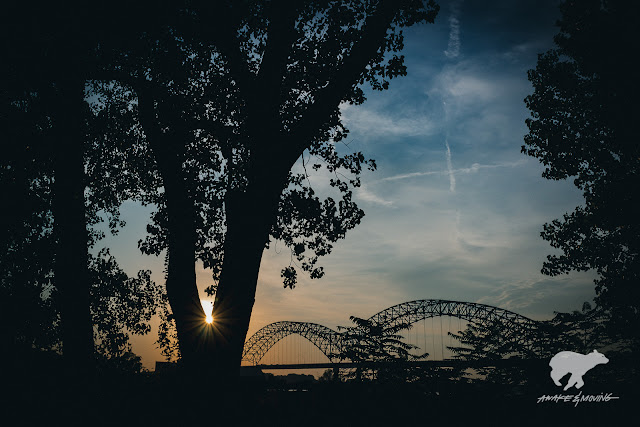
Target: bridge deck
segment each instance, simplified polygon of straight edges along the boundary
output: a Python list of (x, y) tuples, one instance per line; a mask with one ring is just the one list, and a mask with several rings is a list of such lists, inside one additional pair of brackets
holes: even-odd
[[(406, 366), (423, 367), (464, 367), (468, 368), (483, 367), (498, 367), (527, 366), (549, 363), (547, 359), (503, 359), (501, 360), (482, 360), (474, 361), (452, 360), (430, 361), (411, 361), (402, 363)], [(263, 370), (293, 369), (320, 369), (343, 368), (370, 367), (397, 366), (398, 362), (374, 362), (357, 364), (352, 362), (337, 362), (335, 363), (328, 362), (324, 363), (292, 364), (275, 364), (269, 365), (263, 364), (242, 366), (242, 368), (259, 368)]]

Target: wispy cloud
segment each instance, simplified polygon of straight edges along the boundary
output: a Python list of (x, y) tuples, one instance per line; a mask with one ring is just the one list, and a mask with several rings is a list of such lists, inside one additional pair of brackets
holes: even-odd
[(366, 186), (362, 185), (361, 187), (356, 190), (356, 196), (360, 199), (367, 202), (384, 206), (392, 206), (394, 202), (386, 200), (370, 191)]
[(595, 275), (590, 272), (584, 273), (573, 273), (571, 277), (550, 277), (528, 273), (528, 277), (512, 280), (496, 287), (491, 294), (478, 299), (477, 302), (497, 306), (518, 312), (528, 312), (535, 317), (538, 312), (548, 319), (552, 311), (569, 311), (580, 308), (582, 301), (593, 299), (592, 281)]
[(447, 167), (447, 171), (449, 176), (450, 186), (450, 190), (451, 192), (455, 192), (455, 188), (456, 184), (455, 175), (452, 166), (451, 155), (451, 151), (447, 140), (446, 145), (447, 150), (446, 153)]
[(447, 143), (447, 170), (431, 171), (416, 172), (404, 174), (399, 174), (381, 179), (381, 181), (390, 181), (406, 179), (416, 177), (434, 175), (449, 175), (450, 179), (450, 190), (455, 192), (455, 174), (467, 174), (476, 173), (483, 169), (506, 168), (516, 167), (527, 162), (526, 158), (515, 162), (508, 162), (496, 164), (485, 164), (473, 163), (470, 167), (454, 169), (451, 166), (451, 156), (449, 147)]
[(450, 26), (449, 39), (447, 49), (443, 52), (447, 58), (453, 59), (458, 57), (460, 53), (461, 44), (460, 33), (460, 21), (458, 20), (460, 3), (456, 1), (452, 3), (451, 9), (451, 14), (449, 18), (449, 28)]
[[(359, 106), (352, 106), (348, 104), (342, 104), (340, 107), (343, 121), (351, 131), (365, 137), (396, 136), (406, 137), (409, 136), (426, 136), (433, 135), (439, 128), (433, 119), (422, 113), (415, 111), (405, 111), (401, 109), (396, 111), (381, 111), (371, 105)], [(388, 108), (387, 104), (378, 107), (381, 108)]]

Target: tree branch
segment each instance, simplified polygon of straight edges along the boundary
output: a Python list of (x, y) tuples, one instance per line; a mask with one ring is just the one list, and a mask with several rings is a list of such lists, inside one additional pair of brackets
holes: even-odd
[(198, 21), (200, 28), (200, 33), (208, 43), (216, 47), (227, 61), (231, 74), (238, 84), (240, 91), (245, 98), (255, 90), (255, 76), (247, 69), (247, 58), (243, 57), (237, 35), (238, 27), (241, 22), (242, 14), (237, 3), (233, 6), (231, 2), (219, 1), (209, 1), (205, 0), (198, 2), (199, 10), (202, 14)]
[(298, 13), (297, 3), (290, 0), (282, 0), (280, 1), (272, 1), (269, 20), (267, 43), (256, 82), (256, 88), (261, 93), (255, 98), (263, 100), (255, 106), (261, 106), (264, 111), (270, 110), (277, 113), (280, 105), (280, 90), (292, 43), (295, 39), (296, 33), (294, 26)]
[(156, 121), (155, 102), (152, 91), (147, 85), (137, 79), (138, 80), (133, 87), (138, 96), (138, 108), (139, 116), (143, 131), (149, 139), (150, 145), (155, 146), (160, 145), (160, 140), (162, 137), (162, 133), (157, 119)]
[(315, 96), (315, 101), (309, 107), (298, 122), (293, 125), (288, 140), (296, 146), (296, 152), (301, 153), (308, 145), (315, 132), (324, 125), (334, 109), (338, 107), (340, 103), (358, 81), (366, 67), (382, 45), (388, 29), (400, 8), (401, 3), (388, 0), (382, 0), (373, 15), (369, 18), (361, 37), (351, 50), (349, 56), (345, 58), (341, 66), (336, 73), (336, 78), (332, 81)]

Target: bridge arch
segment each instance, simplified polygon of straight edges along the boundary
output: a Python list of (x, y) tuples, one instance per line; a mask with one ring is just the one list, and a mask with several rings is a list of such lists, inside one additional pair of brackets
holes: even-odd
[(425, 299), (406, 302), (392, 306), (373, 315), (369, 319), (378, 324), (383, 324), (388, 327), (403, 323), (413, 324), (424, 319), (439, 316), (449, 316), (459, 318), (483, 326), (489, 326), (496, 323), (500, 324), (503, 336), (505, 340), (531, 347), (535, 342), (534, 334), (537, 329), (538, 322), (514, 312), (497, 307), (484, 304), (458, 301), (434, 299)]
[(282, 321), (269, 324), (259, 330), (250, 337), (245, 343), (242, 359), (257, 364), (271, 348), (279, 341), (292, 334), (297, 334), (307, 339), (313, 344), (326, 356), (331, 360), (331, 354), (339, 352), (341, 339), (340, 334), (336, 331), (319, 324), (307, 322), (301, 322)]
[[(406, 302), (392, 306), (375, 314), (368, 319), (378, 324), (392, 326), (402, 323), (412, 324), (431, 317), (444, 316), (456, 317), (483, 326), (489, 326), (499, 322), (505, 340), (532, 348), (535, 343), (535, 333), (537, 329), (538, 322), (508, 310), (484, 304), (458, 301), (434, 299), (425, 299)], [(281, 321), (272, 323), (260, 329), (246, 341), (243, 352), (243, 360), (257, 364), (272, 346), (290, 334), (297, 334), (305, 338), (315, 345), (321, 352), (331, 360), (331, 355), (339, 352), (343, 345), (342, 340), (343, 334), (322, 325), (306, 322)]]

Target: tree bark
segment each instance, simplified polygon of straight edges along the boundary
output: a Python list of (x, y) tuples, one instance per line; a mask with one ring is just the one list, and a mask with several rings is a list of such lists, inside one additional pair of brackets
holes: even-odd
[(266, 156), (257, 156), (260, 160), (260, 165), (251, 170), (248, 185), (244, 192), (235, 192), (228, 195), (225, 201), (226, 207), (227, 230), (225, 235), (223, 267), (216, 295), (213, 312), (214, 322), (214, 352), (212, 353), (214, 368), (218, 377), (228, 377), (237, 376), (254, 303), (258, 277), (262, 256), (272, 225), (276, 218), (279, 198), (286, 182), (286, 177), (291, 166), (282, 162), (272, 161)]
[(211, 329), (205, 322), (205, 314), (202, 307), (197, 287), (195, 271), (195, 247), (196, 241), (195, 218), (195, 208), (183, 175), (182, 164), (182, 142), (172, 143), (167, 138), (157, 135), (152, 144), (163, 181), (168, 217), (168, 261), (166, 284), (167, 294), (176, 325), (182, 361), (187, 365), (201, 366), (201, 360), (207, 352), (207, 347), (210, 341)]
[(162, 131), (159, 122), (159, 110), (156, 105), (161, 97), (155, 92), (157, 88), (150, 87), (144, 83), (137, 82), (136, 87), (138, 95), (139, 112), (142, 125), (154, 155), (163, 182), (168, 219), (167, 230), (168, 261), (166, 283), (166, 290), (176, 327), (182, 364), (199, 370), (210, 352), (211, 328), (205, 321), (206, 316), (202, 307), (197, 287), (195, 271), (195, 247), (197, 238), (195, 224), (195, 205), (189, 194), (189, 188), (183, 168), (186, 146), (189, 134), (185, 128), (180, 126), (180, 115), (170, 108), (162, 112), (172, 119), (172, 129), (167, 132)]

